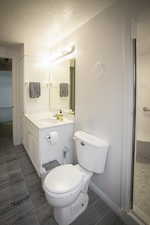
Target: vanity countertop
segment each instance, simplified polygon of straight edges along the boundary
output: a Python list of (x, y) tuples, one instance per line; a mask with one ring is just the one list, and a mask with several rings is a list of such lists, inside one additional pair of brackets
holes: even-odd
[(31, 121), (34, 125), (40, 129), (48, 128), (53, 127), (64, 125), (71, 124), (75, 123), (74, 122), (74, 117), (70, 118), (64, 117), (63, 121), (58, 120), (54, 117), (54, 113), (50, 112), (46, 113), (37, 113), (29, 114), (25, 114), (25, 117)]

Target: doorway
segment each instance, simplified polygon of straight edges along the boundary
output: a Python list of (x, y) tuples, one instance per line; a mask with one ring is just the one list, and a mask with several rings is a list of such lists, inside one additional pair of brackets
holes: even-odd
[(2, 138), (9, 137), (7, 138), (12, 138), (13, 134), (13, 122), (12, 124), (13, 118), (12, 111), (13, 107), (12, 102), (12, 59), (8, 58), (4, 58), (0, 57), (0, 137)]

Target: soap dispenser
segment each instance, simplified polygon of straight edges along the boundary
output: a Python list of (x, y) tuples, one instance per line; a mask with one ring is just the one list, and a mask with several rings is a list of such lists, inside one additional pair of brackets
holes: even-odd
[(63, 121), (63, 113), (61, 109), (60, 108), (59, 115), (59, 120), (62, 121)]

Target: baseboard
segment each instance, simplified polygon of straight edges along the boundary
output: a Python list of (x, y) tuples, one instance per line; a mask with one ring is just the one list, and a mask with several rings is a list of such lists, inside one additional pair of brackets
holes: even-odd
[(106, 203), (114, 212), (115, 213), (120, 217), (122, 218), (122, 220), (126, 223), (124, 224), (140, 225), (144, 225), (144, 223), (138, 218), (133, 214), (131, 210), (129, 212), (122, 209), (109, 198), (95, 183), (91, 181), (89, 187), (90, 185), (91, 190), (93, 190), (105, 203), (106, 201)]
[(122, 214), (122, 212), (118, 205), (113, 202), (98, 186), (93, 182), (91, 180), (89, 187), (90, 185), (91, 190), (93, 190), (101, 199), (105, 201), (108, 206), (119, 216), (123, 215)]

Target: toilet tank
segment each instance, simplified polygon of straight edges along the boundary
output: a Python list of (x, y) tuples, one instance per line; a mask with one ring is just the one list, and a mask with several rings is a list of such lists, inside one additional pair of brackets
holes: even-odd
[(100, 139), (94, 136), (82, 131), (77, 131), (76, 133), (75, 131), (74, 138), (76, 147), (78, 163), (84, 168), (90, 171), (97, 173), (103, 173), (104, 171), (107, 155), (109, 144), (103, 140)]

